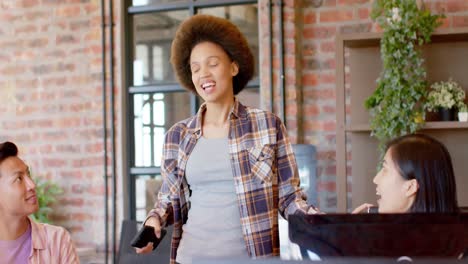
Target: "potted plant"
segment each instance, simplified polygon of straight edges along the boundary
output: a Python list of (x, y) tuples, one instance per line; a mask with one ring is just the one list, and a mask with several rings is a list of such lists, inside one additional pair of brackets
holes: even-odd
[(465, 92), (461, 86), (450, 78), (448, 81), (437, 82), (431, 85), (431, 90), (428, 95), (427, 102), (427, 106), (428, 110), (433, 112), (438, 111), (441, 121), (451, 121), (455, 120), (456, 112), (465, 106), (464, 102), (465, 96)]
[(467, 122), (468, 120), (468, 108), (466, 104), (462, 104), (464, 105), (460, 107), (458, 113), (458, 120), (461, 122)]
[(31, 215), (32, 219), (38, 222), (45, 223), (50, 223), (49, 214), (52, 210), (51, 206), (56, 200), (57, 195), (61, 194), (63, 191), (58, 185), (48, 180), (45, 180), (38, 178), (35, 179), (36, 189), (36, 195), (38, 200), (39, 206), (39, 210), (35, 213)]
[(383, 30), (383, 35), (380, 42), (381, 54), (383, 69), (378, 80), (376, 89), (372, 95), (366, 100), (365, 105), (371, 115), (370, 126), (372, 130), (371, 134), (379, 140), (381, 153), (385, 142), (393, 138), (409, 133), (414, 133), (424, 124), (425, 116), (425, 104), (421, 102), (427, 95), (426, 73), (423, 64), (420, 48), (424, 43), (428, 43), (433, 32), (441, 23), (441, 15), (434, 15), (424, 8), (421, 1), (411, 0), (374, 0), (371, 16), (377, 22)]

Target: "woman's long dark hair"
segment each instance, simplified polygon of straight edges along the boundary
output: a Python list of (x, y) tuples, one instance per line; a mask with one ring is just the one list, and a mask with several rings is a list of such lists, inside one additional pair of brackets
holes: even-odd
[(389, 142), (386, 149), (391, 151), (391, 155), (394, 163), (398, 167), (399, 171), (403, 178), (407, 180), (416, 179), (419, 185), (415, 200), (409, 211), (412, 212), (458, 212), (459, 210), (457, 199), (456, 187), (456, 183), (450, 155), (447, 149), (442, 143), (431, 137), (423, 134), (411, 134), (400, 137)]

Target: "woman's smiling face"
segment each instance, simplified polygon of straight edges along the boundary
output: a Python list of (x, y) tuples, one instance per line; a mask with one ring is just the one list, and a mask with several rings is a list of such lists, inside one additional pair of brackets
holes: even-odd
[(417, 183), (415, 179), (409, 180), (404, 179), (400, 173), (399, 169), (392, 159), (392, 150), (390, 147), (386, 152), (381, 169), (374, 178), (373, 181), (376, 185), (376, 194), (381, 198), (377, 201), (379, 206), (379, 213), (403, 213), (408, 212), (414, 202), (417, 189)]
[(192, 77), (192, 81), (199, 95), (207, 102), (221, 103), (225, 100), (232, 100), (234, 95), (233, 88), (233, 77), (238, 74), (238, 65), (230, 59), (227, 53), (217, 44), (210, 42), (201, 42), (195, 46), (192, 50), (190, 58), (190, 66)]

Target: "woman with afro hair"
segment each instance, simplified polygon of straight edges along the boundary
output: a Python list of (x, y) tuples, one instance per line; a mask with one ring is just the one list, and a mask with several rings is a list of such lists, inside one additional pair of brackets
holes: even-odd
[[(299, 179), (296, 161), (284, 126), (279, 118), (269, 112), (244, 106), (234, 97), (244, 88), (254, 73), (254, 60), (246, 40), (237, 27), (227, 20), (207, 15), (196, 15), (181, 23), (172, 44), (171, 63), (181, 85), (200, 96), (204, 101), (196, 115), (177, 123), (166, 133), (161, 170), (163, 183), (153, 210), (149, 213), (145, 225), (154, 227), (156, 236), (160, 236), (161, 228), (173, 224), (171, 263), (191, 264), (195, 258), (258, 258), (279, 255), (278, 212), (286, 219), (292, 214), (316, 213), (315, 207), (307, 205), (305, 196), (299, 187)], [(150, 252), (154, 247), (150, 244), (136, 251), (140, 253)]]

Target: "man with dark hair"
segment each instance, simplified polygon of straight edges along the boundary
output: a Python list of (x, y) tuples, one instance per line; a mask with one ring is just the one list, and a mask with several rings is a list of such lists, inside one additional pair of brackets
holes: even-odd
[(80, 263), (69, 234), (64, 228), (35, 222), (27, 216), (37, 211), (39, 207), (35, 189), (35, 183), (30, 177), (28, 166), (18, 156), (18, 150), (15, 144), (11, 142), (5, 142), (0, 144), (0, 250), (0, 263), (48, 263), (67, 264)]

